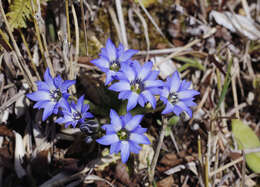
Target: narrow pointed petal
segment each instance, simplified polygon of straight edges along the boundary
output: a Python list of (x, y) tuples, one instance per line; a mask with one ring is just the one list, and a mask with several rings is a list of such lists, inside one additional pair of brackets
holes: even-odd
[(184, 90), (186, 91), (182, 91), (178, 92), (178, 97), (181, 99), (187, 99), (199, 94), (200, 94), (198, 91), (194, 90)]
[(48, 86), (45, 82), (41, 81), (36, 81), (36, 82), (38, 89), (38, 90), (42, 90), (49, 91), (49, 87)]
[(148, 128), (142, 128), (141, 124), (140, 126), (139, 124), (138, 127), (133, 130), (135, 131), (132, 131), (133, 133), (142, 134), (146, 133), (147, 129)]
[(183, 111), (187, 111), (190, 109), (182, 102), (180, 101), (176, 103), (176, 106), (180, 107)]
[(162, 114), (167, 114), (173, 111), (173, 107), (175, 107), (169, 102), (168, 101), (165, 108), (162, 112)]
[(120, 99), (124, 100), (128, 98), (131, 93), (131, 91), (123, 91), (119, 93), (118, 98), (119, 99)]
[(132, 141), (128, 141), (130, 146), (130, 152), (132, 152), (136, 154), (138, 154), (141, 149), (141, 147), (139, 145)]
[(170, 85), (171, 83), (170, 88), (170, 92), (177, 92), (181, 84), (180, 76), (178, 72), (179, 71), (175, 71), (171, 78)]
[(180, 89), (178, 90), (182, 91), (180, 90), (185, 90), (189, 89), (189, 88), (191, 84), (192, 83), (185, 80), (184, 79), (181, 83)]
[(124, 66), (123, 65), (122, 70), (127, 78), (129, 82), (134, 81), (136, 76), (136, 74), (134, 70), (131, 66)]
[(111, 124), (106, 124), (102, 126), (102, 130), (103, 128), (106, 132), (106, 135), (111, 134), (115, 134), (116, 132), (115, 133), (114, 129)]
[(68, 88), (77, 82), (75, 81), (77, 80), (65, 80), (62, 84), (61, 88), (60, 88), (62, 93), (63, 93), (67, 92)]
[(37, 109), (44, 108), (45, 104), (46, 106), (46, 103), (51, 102), (48, 100), (42, 100), (44, 101), (39, 101), (32, 107), (35, 108), (39, 108)]
[(122, 123), (121, 119), (116, 112), (116, 110), (115, 112), (112, 108), (110, 111), (110, 114), (111, 124), (116, 132), (120, 130), (122, 127)]
[(138, 61), (136, 60), (134, 60), (130, 62), (130, 66), (133, 68), (137, 75), (138, 73), (139, 75), (140, 70), (141, 72), (142, 67)]
[(119, 139), (117, 135), (115, 134), (108, 134), (110, 135), (106, 135), (96, 140), (99, 144), (106, 145), (110, 145), (119, 141)]
[(82, 95), (78, 100), (76, 106), (77, 107), (75, 107), (78, 112), (82, 112), (83, 107), (84, 103), (84, 95)]
[(110, 154), (117, 153), (120, 151), (120, 142), (116, 142), (116, 143), (111, 144), (110, 150)]
[(133, 116), (133, 118), (126, 123), (125, 128), (129, 131), (131, 131), (135, 129), (140, 123), (142, 121), (143, 115), (135, 115), (137, 116)]
[(148, 76), (152, 69), (153, 63), (150, 61), (149, 61), (145, 63), (141, 69), (141, 70), (138, 75), (138, 78), (142, 80), (143, 80)]
[(127, 163), (126, 162), (128, 159), (130, 155), (130, 147), (128, 142), (126, 141), (122, 141), (120, 146), (121, 152), (121, 159), (123, 163)]
[(28, 97), (28, 98), (34, 101), (45, 100), (49, 100), (51, 99), (50, 94), (50, 93), (46, 91), (40, 91), (42, 90), (38, 91), (25, 95)]
[(108, 57), (110, 61), (111, 62), (116, 60), (117, 56), (116, 51), (117, 53), (115, 45), (113, 43), (109, 38), (106, 43), (106, 48)]
[(138, 99), (139, 95), (136, 93), (134, 92), (133, 91), (129, 97), (127, 107), (127, 111), (129, 111), (134, 108), (137, 104)]
[(63, 110), (70, 112), (71, 112), (71, 108), (68, 102), (65, 98), (62, 97), (59, 101), (59, 105), (62, 109), (63, 107)]
[(159, 80), (146, 80), (144, 83), (146, 88), (158, 87), (163, 86), (163, 81)]
[(115, 72), (111, 70), (110, 70), (106, 72), (106, 80), (105, 85), (107, 85), (114, 80), (115, 80), (115, 78), (116, 72)]
[(173, 111), (175, 115), (179, 116), (183, 111), (184, 110), (177, 105), (174, 105), (173, 110), (171, 111)]
[(44, 108), (43, 116), (42, 117), (42, 121), (45, 121), (53, 112), (54, 106), (55, 108), (56, 103), (52, 102), (48, 102), (48, 104), (47, 102)]
[(50, 75), (50, 71), (48, 67), (47, 70), (46, 70), (44, 75), (44, 79), (50, 90), (51, 89), (56, 89), (55, 85), (54, 85), (52, 76)]
[(130, 140), (138, 144), (150, 144), (150, 142), (148, 138), (146, 136), (135, 133), (131, 133), (130, 137), (129, 138)]
[(121, 54), (123, 55), (120, 55), (118, 60), (121, 62), (123, 62), (127, 61), (134, 55), (138, 52), (138, 50), (130, 49), (128, 50), (123, 53)]
[(169, 94), (169, 89), (167, 87), (163, 87), (163, 90), (162, 88), (160, 96), (166, 98), (168, 98)]
[(115, 83), (110, 86), (109, 89), (117, 92), (126, 91), (131, 89), (130, 86), (129, 82), (125, 81), (122, 81)]
[(145, 103), (145, 99), (143, 95), (139, 95), (138, 100), (138, 102), (140, 106), (144, 107)]
[(151, 71), (148, 76), (147, 76), (145, 80), (156, 80), (158, 75), (159, 75), (159, 71), (153, 70), (155, 71)]
[(62, 86), (63, 80), (59, 74), (58, 76), (53, 79), (54, 84), (56, 88), (60, 88)]
[[(122, 43), (121, 42), (118, 46), (117, 51), (117, 58), (119, 58), (122, 54), (123, 56), (124, 51), (124, 47)], [(121, 60), (120, 62), (122, 62)]]
[(98, 67), (103, 71), (102, 69), (105, 68), (105, 69), (109, 69), (109, 62), (106, 58), (100, 57), (100, 58), (89, 61)]
[(147, 91), (143, 91), (142, 94), (144, 97), (146, 101), (148, 101), (152, 106), (154, 110), (156, 107), (156, 101), (155, 97), (150, 93), (152, 92), (150, 92), (146, 90)]

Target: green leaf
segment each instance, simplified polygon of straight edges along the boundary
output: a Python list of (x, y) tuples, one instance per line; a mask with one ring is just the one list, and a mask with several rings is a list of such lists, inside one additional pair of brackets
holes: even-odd
[[(260, 147), (260, 142), (258, 138), (252, 129), (246, 125), (241, 121), (237, 119), (233, 120), (232, 121), (232, 132), (240, 150), (256, 148)], [(256, 173), (260, 173), (260, 152), (256, 152), (258, 153), (252, 153), (246, 154), (245, 159), (246, 157), (246, 162), (249, 168)]]
[(196, 59), (189, 58), (180, 56), (176, 57), (173, 57), (174, 59), (185, 63), (184, 65), (179, 68), (178, 69), (179, 72), (181, 72), (191, 67), (194, 68), (198, 69), (202, 71), (206, 70), (205, 69), (203, 65)]

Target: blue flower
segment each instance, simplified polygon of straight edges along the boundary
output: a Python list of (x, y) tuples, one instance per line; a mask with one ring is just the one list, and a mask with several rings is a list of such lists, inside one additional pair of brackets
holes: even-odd
[(192, 117), (192, 110), (188, 107), (196, 106), (196, 103), (193, 102), (194, 98), (194, 96), (200, 94), (197, 90), (189, 89), (191, 82), (188, 82), (184, 80), (182, 81), (178, 72), (176, 72), (178, 71), (174, 72), (172, 76), (167, 78), (165, 85), (162, 90), (160, 96), (160, 100), (162, 100), (166, 106), (164, 110), (163, 109), (162, 114), (166, 114), (172, 112), (174, 112), (177, 116), (184, 111), (191, 117)]
[(130, 65), (122, 66), (122, 72), (117, 76), (119, 77), (119, 81), (113, 84), (109, 87), (109, 89), (120, 93), (118, 97), (120, 99), (124, 99), (122, 100), (128, 99), (127, 110), (128, 111), (129, 111), (134, 108), (137, 104), (138, 102), (143, 108), (145, 104), (145, 103), (149, 102), (155, 110), (156, 104), (156, 99), (154, 95), (160, 93), (160, 88), (158, 87), (163, 86), (163, 82), (160, 80), (156, 80), (159, 72), (157, 71), (153, 71), (152, 68), (153, 65), (151, 61), (147, 62), (142, 66), (137, 61), (133, 61)]
[(42, 120), (45, 121), (52, 113), (57, 114), (61, 99), (64, 97), (66, 99), (70, 96), (67, 92), (68, 88), (72, 85), (75, 84), (75, 80), (69, 80), (63, 81), (61, 77), (59, 76), (58, 76), (54, 78), (51, 77), (49, 69), (47, 69), (44, 75), (44, 81), (38, 81), (36, 82), (38, 89), (38, 91), (25, 95), (30, 99), (34, 101), (37, 101), (34, 107), (39, 109), (44, 108), (43, 117), (42, 115)]
[(131, 58), (131, 57), (139, 51), (131, 49), (125, 51), (124, 48), (125, 47), (121, 44), (120, 43), (117, 49), (110, 39), (108, 39), (106, 43), (106, 47), (101, 49), (101, 53), (98, 55), (101, 56), (97, 59), (92, 60), (91, 63), (95, 64), (100, 70), (106, 73), (106, 80), (105, 85), (109, 84), (112, 80), (117, 79), (117, 73), (121, 68), (122, 64), (128, 62)]
[(63, 117), (59, 117), (55, 122), (61, 124), (65, 124), (66, 129), (69, 125), (71, 125), (75, 128), (78, 123), (82, 124), (85, 123), (85, 119), (88, 118), (92, 118), (93, 116), (89, 111), (88, 113), (89, 105), (85, 104), (84, 103), (84, 95), (78, 99), (77, 104), (75, 104), (72, 100), (71, 104), (67, 103), (69, 102), (63, 98), (61, 102), (61, 106), (63, 109), (62, 108)]
[(137, 154), (138, 154), (141, 149), (140, 145), (138, 144), (150, 144), (150, 143), (149, 139), (143, 134), (148, 130), (146, 128), (142, 128), (140, 124), (141, 121), (143, 117), (143, 115), (137, 115), (133, 116), (129, 113), (123, 116), (119, 116), (112, 108), (110, 112), (111, 124), (106, 124), (101, 127), (105, 130), (106, 130), (106, 135), (96, 140), (99, 144), (106, 145), (111, 145), (110, 148), (110, 154), (117, 153), (121, 150), (121, 159), (124, 164), (128, 159), (130, 154), (130, 152)]

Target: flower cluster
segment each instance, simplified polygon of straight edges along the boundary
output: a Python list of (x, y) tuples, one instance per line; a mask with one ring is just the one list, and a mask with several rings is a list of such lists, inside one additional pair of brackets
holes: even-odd
[[(121, 157), (123, 164), (127, 161), (131, 152), (137, 154), (141, 149), (140, 144), (150, 144), (149, 140), (145, 135), (147, 130), (140, 125), (143, 115), (137, 115), (133, 116), (129, 113), (138, 105), (144, 107), (149, 103), (155, 110), (157, 101), (161, 101), (165, 106), (162, 114), (173, 113), (178, 116), (184, 111), (192, 118), (192, 111), (190, 107), (197, 106), (193, 98), (200, 93), (196, 90), (190, 89), (191, 83), (185, 80), (181, 80), (180, 75), (177, 71), (164, 82), (158, 79), (159, 71), (152, 70), (154, 64), (150, 61), (146, 62), (142, 65), (137, 61), (131, 58), (139, 51), (131, 49), (125, 50), (121, 43), (117, 48), (109, 38), (104, 49), (102, 48), (98, 58), (91, 61), (94, 64), (103, 72), (107, 74), (105, 84), (109, 89), (118, 93), (118, 99), (127, 100), (126, 114), (119, 116), (115, 110), (110, 109), (110, 124), (103, 125), (102, 128), (105, 132), (104, 136), (96, 140), (99, 144), (106, 145), (110, 145), (110, 154), (121, 152)], [(93, 134), (99, 125), (93, 120), (86, 120), (94, 117), (89, 111), (89, 106), (84, 103), (84, 96), (80, 97), (77, 102), (71, 101), (69, 99), (68, 89), (71, 85), (75, 84), (75, 80), (62, 80), (61, 75), (54, 78), (50, 75), (49, 69), (47, 69), (44, 75), (44, 81), (37, 81), (38, 91), (26, 95), (27, 97), (36, 102), (33, 108), (44, 109), (42, 119), (44, 122), (51, 114), (58, 114), (58, 110), (62, 115), (57, 118), (55, 122), (61, 124), (65, 124), (66, 129), (71, 124), (74, 128), (77, 126), (85, 133), (89, 135)], [(87, 135), (86, 142), (88, 143), (92, 141), (92, 137)]]
[(54, 78), (50, 74), (49, 68), (47, 69), (44, 75), (44, 81), (38, 81), (36, 82), (38, 89), (37, 91), (26, 95), (28, 98), (36, 102), (33, 108), (44, 109), (42, 119), (44, 122), (50, 115), (59, 113), (58, 112), (60, 108), (61, 110), (62, 117), (57, 118), (56, 122), (60, 124), (65, 124), (65, 128), (71, 125), (74, 127), (78, 124), (84, 123), (86, 118), (90, 118), (94, 116), (88, 112), (89, 106), (86, 104), (84, 104), (84, 96), (81, 96), (76, 105), (73, 101), (70, 104), (68, 100), (69, 96), (68, 89), (71, 85), (75, 84), (75, 80), (67, 80), (63, 81), (60, 75)]

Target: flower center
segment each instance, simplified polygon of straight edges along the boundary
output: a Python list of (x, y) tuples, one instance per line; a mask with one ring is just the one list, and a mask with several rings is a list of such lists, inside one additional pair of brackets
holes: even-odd
[(172, 92), (174, 93), (170, 93), (168, 98), (169, 102), (173, 103), (171, 104), (175, 104), (179, 101), (178, 94), (176, 92)]
[(57, 90), (51, 90), (50, 93), (51, 101), (56, 102), (62, 97), (62, 93), (61, 93), (60, 89), (55, 89)]
[(129, 134), (127, 130), (125, 129), (121, 129), (121, 130), (117, 132), (117, 135), (121, 141), (126, 140), (128, 140), (129, 136)]
[(110, 62), (110, 70), (117, 71), (115, 72), (119, 71), (120, 67), (120, 62), (117, 60), (113, 60), (115, 61)]
[(139, 79), (137, 79), (135, 80), (130, 83), (131, 87), (131, 89), (134, 93), (135, 92), (139, 94), (144, 90), (144, 86), (143, 82)]
[(81, 116), (80, 112), (77, 112), (77, 111), (73, 113), (73, 120), (76, 120), (74, 121), (79, 120), (80, 120), (82, 116)]

